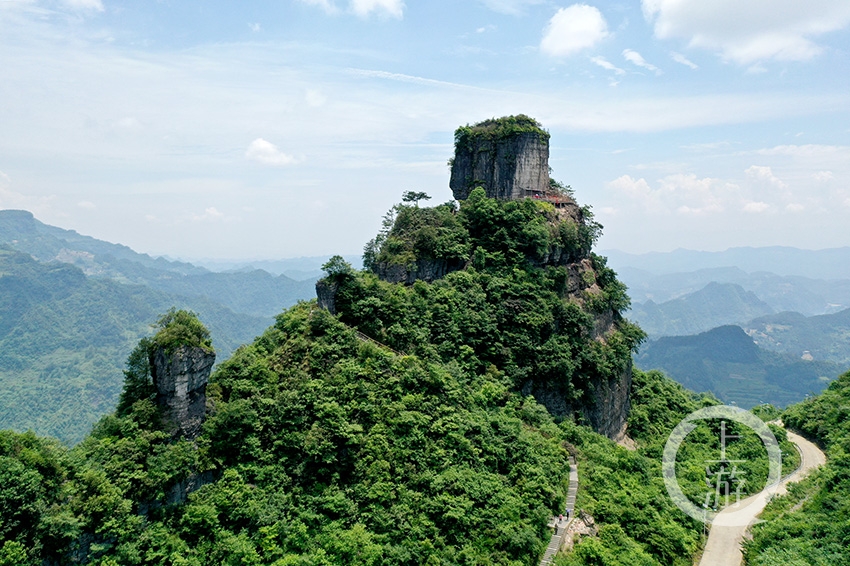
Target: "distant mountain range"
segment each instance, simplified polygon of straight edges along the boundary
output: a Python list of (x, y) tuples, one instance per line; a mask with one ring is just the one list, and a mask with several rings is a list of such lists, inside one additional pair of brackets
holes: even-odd
[[(192, 264), (201, 266), (215, 272), (240, 272), (251, 271), (259, 269), (274, 275), (284, 275), (294, 280), (301, 281), (320, 278), (323, 274), (321, 266), (329, 260), (332, 256), (313, 256), (309, 257), (288, 258), (279, 260), (229, 260), (193, 259), (189, 260)], [(362, 268), (362, 258), (358, 255), (344, 255), (344, 259), (357, 269)]]
[(154, 258), (122, 246), (43, 224), (26, 211), (2, 210), (0, 214), (0, 428), (31, 429), (73, 443), (82, 438), (97, 418), (114, 408), (123, 380), (123, 370), (127, 355), (141, 337), (150, 333), (150, 325), (171, 306), (193, 309), (210, 329), (219, 360), (225, 360), (235, 348), (263, 332), (273, 321), (272, 317), (298, 301), (315, 297), (314, 280), (298, 281), (256, 269), (218, 274), (190, 263)]
[(751, 291), (747, 291), (739, 285), (711, 282), (701, 289), (687, 295), (658, 304), (651, 300), (633, 305), (627, 316), (635, 321), (651, 336), (674, 336), (698, 333), (715, 327), (732, 323), (742, 323), (757, 317), (775, 313), (774, 309)]
[(628, 266), (658, 275), (696, 271), (704, 269), (736, 267), (749, 273), (762, 272), (774, 273), (780, 276), (800, 276), (815, 279), (850, 279), (850, 247), (815, 250), (807, 250), (790, 247), (773, 246), (775, 247), (740, 247), (718, 252), (710, 252), (679, 249), (669, 252), (654, 252), (643, 254), (632, 254), (616, 250), (604, 250), (599, 253), (609, 258), (609, 265), (619, 272)]
[(695, 391), (709, 391), (725, 402), (735, 402), (746, 409), (761, 403), (769, 403), (782, 407), (801, 400), (808, 394), (819, 393), (848, 366), (833, 362), (809, 360), (760, 348), (742, 328), (735, 326), (722, 326), (706, 332), (691, 336), (664, 337), (642, 346), (635, 362), (640, 369), (661, 369), (684, 386)]
[(215, 273), (189, 263), (167, 260), (137, 253), (125, 246), (106, 242), (38, 222), (28, 211), (12, 210), (0, 210), (0, 245), (29, 254), (41, 262), (57, 261), (78, 266), (86, 275), (112, 279), (119, 282), (144, 285), (165, 292), (188, 297), (205, 297), (237, 312), (270, 318), (300, 300), (315, 297), (314, 280), (297, 281), (283, 275), (274, 276), (260, 269), (222, 273)]
[(700, 252), (688, 250), (637, 255), (613, 251), (603, 252), (628, 288), (633, 307), (625, 315), (639, 324), (651, 338), (642, 348), (635, 364), (644, 369), (661, 369), (688, 388), (711, 391), (725, 401), (747, 406), (764, 401), (782, 405), (801, 400), (805, 394), (821, 391), (825, 383), (850, 367), (850, 247), (814, 251), (783, 247), (764, 248), (735, 248), (721, 252)]

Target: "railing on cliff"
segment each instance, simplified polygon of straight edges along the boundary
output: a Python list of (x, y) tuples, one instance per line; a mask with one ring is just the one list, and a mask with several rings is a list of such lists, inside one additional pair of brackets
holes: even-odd
[(525, 194), (526, 198), (530, 198), (541, 201), (553, 204), (556, 208), (560, 208), (568, 206), (575, 205), (575, 201), (567, 195), (558, 194), (526, 189)]

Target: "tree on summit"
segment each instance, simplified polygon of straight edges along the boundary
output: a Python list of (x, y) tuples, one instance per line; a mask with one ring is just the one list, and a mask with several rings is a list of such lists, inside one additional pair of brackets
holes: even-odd
[(431, 196), (424, 192), (407, 191), (402, 194), (402, 201), (406, 203), (412, 202), (418, 209), (418, 202), (421, 200), (430, 200)]

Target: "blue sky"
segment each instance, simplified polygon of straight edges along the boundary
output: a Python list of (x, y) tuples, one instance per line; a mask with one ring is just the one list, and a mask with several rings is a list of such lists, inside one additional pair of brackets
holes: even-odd
[(408, 189), (429, 192), (437, 203), (451, 199), (448, 166), (454, 128), (490, 117), (521, 113), (535, 117), (550, 131), (552, 176), (574, 188), (579, 202), (591, 205), (606, 230), (599, 247), (634, 252), (775, 245), (821, 248), (850, 245), (850, 4), (845, 0), (643, 0), (579, 3), (532, 0), (333, 0), (221, 1), (0, 0), (0, 208), (31, 209), (40, 220), (152, 253), (185, 258), (273, 258), (359, 252), (380, 226), (380, 218)]

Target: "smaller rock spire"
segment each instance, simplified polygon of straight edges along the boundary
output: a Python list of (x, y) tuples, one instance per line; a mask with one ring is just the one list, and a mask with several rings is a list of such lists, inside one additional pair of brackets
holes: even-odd
[(215, 358), (215, 353), (202, 347), (182, 345), (169, 354), (164, 347), (158, 347), (154, 350), (151, 368), (153, 382), (155, 386), (157, 404), (162, 408), (164, 424), (178, 434), (190, 440), (194, 439), (199, 435), (205, 418), (206, 404), (206, 388)]

